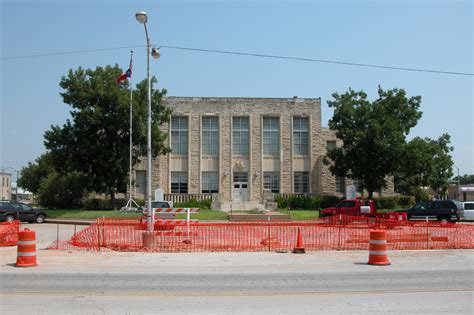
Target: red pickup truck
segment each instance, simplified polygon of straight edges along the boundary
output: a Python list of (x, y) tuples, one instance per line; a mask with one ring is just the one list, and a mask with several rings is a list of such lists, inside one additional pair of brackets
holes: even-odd
[(342, 200), (342, 201), (334, 207), (326, 208), (320, 211), (320, 217), (332, 216), (342, 214), (342, 215), (363, 216), (379, 218), (391, 219), (402, 220), (406, 220), (407, 218), (405, 213), (392, 212), (384, 213), (378, 213), (376, 209), (374, 200), (351, 199)]

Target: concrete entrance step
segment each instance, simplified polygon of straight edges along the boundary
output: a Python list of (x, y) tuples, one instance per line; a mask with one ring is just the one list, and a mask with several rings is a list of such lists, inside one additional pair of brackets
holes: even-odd
[(289, 214), (285, 214), (278, 212), (271, 211), (264, 214), (241, 213), (233, 213), (229, 215), (229, 221), (238, 221), (242, 222), (247, 221), (291, 221)]

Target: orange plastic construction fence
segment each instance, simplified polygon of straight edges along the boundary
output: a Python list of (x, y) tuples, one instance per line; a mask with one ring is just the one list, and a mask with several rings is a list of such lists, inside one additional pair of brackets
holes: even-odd
[(20, 221), (14, 221), (10, 222), (1, 222), (0, 225), (0, 246), (13, 246), (17, 245), (18, 241), (18, 235), (20, 223)]
[[(454, 249), (474, 249), (474, 225), (467, 224), (385, 220), (379, 219), (371, 221), (364, 217), (342, 217), (338, 221), (325, 220), (298, 222), (252, 222), (190, 223), (189, 225), (155, 224), (154, 235), (155, 235), (153, 252), (215, 252), (231, 251), (238, 252), (269, 251), (291, 251), (297, 243), (298, 227), (301, 232), (302, 242), (306, 251), (329, 250), (368, 250), (370, 229), (385, 229), (387, 233), (387, 246), (389, 250)], [(96, 223), (75, 234), (69, 240), (56, 242), (50, 245), (49, 249), (79, 249), (93, 251), (98, 251), (106, 249), (120, 251), (150, 251), (143, 246), (143, 235), (147, 225), (134, 220), (99, 219)]]

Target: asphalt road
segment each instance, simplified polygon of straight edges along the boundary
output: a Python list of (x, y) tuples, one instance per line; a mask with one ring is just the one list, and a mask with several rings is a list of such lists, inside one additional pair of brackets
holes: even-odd
[[(72, 252), (44, 250), (45, 244), (55, 239), (57, 232), (56, 225), (30, 226), (37, 230), (39, 235), (38, 268), (15, 268), (16, 248), (0, 248), (0, 314), (230, 314), (379, 314), (383, 313), (402, 314), (474, 314), (474, 250), (426, 251), (389, 251), (389, 259), (393, 265), (383, 267), (366, 265), (368, 253), (362, 251), (340, 252), (313, 252), (301, 255), (274, 253), (195, 253), (161, 254), (104, 252), (100, 253)], [(66, 237), (66, 228), (62, 235)]]

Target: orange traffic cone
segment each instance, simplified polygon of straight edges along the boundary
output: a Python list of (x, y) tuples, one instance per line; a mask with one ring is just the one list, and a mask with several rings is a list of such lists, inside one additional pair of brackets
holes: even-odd
[(388, 260), (387, 255), (387, 241), (386, 230), (370, 230), (369, 251), (369, 258), (368, 265), (377, 265), (381, 266), (392, 265)]
[(36, 236), (35, 231), (30, 231), (27, 227), (23, 231), (19, 231), (18, 235), (19, 239), (17, 249), (17, 256), (16, 267), (33, 267), (38, 265), (36, 259)]
[(305, 250), (302, 243), (302, 238), (300, 228), (298, 228), (297, 241), (296, 247), (293, 249), (293, 253), (299, 254), (304, 253), (305, 253)]

